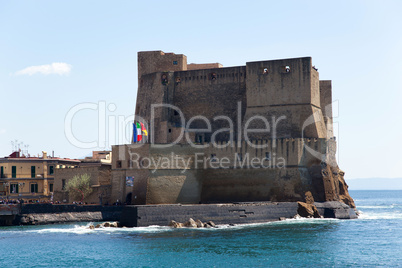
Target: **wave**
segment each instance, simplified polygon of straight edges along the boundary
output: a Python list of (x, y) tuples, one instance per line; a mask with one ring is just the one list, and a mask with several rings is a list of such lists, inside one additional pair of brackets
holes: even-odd
[(392, 219), (402, 219), (402, 213), (400, 212), (395, 212), (389, 213), (385, 212), (379, 213), (374, 213), (359, 211), (359, 219), (366, 220), (374, 220), (383, 219), (387, 220)]
[[(134, 227), (124, 228), (104, 227), (92, 229), (88, 227), (94, 223), (89, 223), (85, 225), (63, 226), (52, 227), (46, 226), (42, 226), (38, 229), (36, 229), (40, 226), (36, 226), (36, 228), (31, 230), (24, 230), (23, 232), (43, 234), (58, 233), (68, 233), (81, 235), (82, 234), (93, 234), (102, 233), (106, 234), (121, 233), (149, 233), (170, 232), (176, 230), (187, 230), (208, 231), (213, 231), (225, 229), (233, 229), (234, 230), (239, 229), (261, 227), (269, 225), (281, 225), (304, 224), (322, 224), (335, 221), (339, 221), (338, 219), (322, 218), (296, 218), (292, 219), (288, 219), (281, 221), (266, 222), (258, 223), (242, 224), (228, 225), (230, 224), (217, 225), (217, 228), (185, 228), (176, 229), (166, 226), (160, 226), (156, 225), (145, 227)], [(20, 231), (12, 231), (15, 232), (22, 232)]]
[(364, 206), (366, 205), (360, 205), (356, 207), (361, 208), (366, 208), (375, 209), (379, 208), (377, 209), (382, 208), (394, 208), (400, 206), (399, 204), (393, 204), (391, 205), (370, 205)]
[(82, 234), (105, 233), (123, 233), (127, 232), (152, 233), (163, 232), (172, 230), (172, 228), (163, 226), (136, 227), (129, 228), (123, 227), (125, 228), (104, 227), (92, 229), (89, 229), (89, 226), (93, 224), (89, 222), (86, 226), (80, 225), (76, 225), (71, 228), (46, 228), (35, 230), (26, 230), (26, 232), (35, 233), (65, 233)]

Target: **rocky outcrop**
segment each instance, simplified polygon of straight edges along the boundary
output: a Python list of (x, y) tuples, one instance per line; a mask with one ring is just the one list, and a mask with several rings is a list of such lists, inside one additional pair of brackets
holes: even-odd
[(327, 202), (315, 202), (314, 204), (321, 215), (325, 218), (350, 219), (356, 219), (358, 216), (355, 210), (349, 206), (341, 202), (337, 201), (329, 201)]
[(301, 217), (314, 218), (321, 218), (321, 216), (317, 209), (315, 205), (302, 202), (298, 202), (298, 208), (297, 212)]
[(105, 228), (107, 227), (114, 228), (120, 227), (119, 222), (103, 222), (105, 223), (98, 224), (95, 226), (92, 224), (91, 224), (86, 228), (90, 229)]
[(216, 225), (211, 221), (204, 223), (202, 221), (198, 220), (194, 221), (191, 217), (189, 220), (184, 223), (180, 223), (173, 220), (171, 220), (168, 226), (172, 227), (173, 228), (180, 228), (184, 227), (191, 228), (216, 228)]

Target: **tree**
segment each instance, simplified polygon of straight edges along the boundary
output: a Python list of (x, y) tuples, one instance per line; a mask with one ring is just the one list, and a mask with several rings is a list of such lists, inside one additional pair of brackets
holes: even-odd
[(66, 190), (68, 191), (71, 198), (76, 200), (81, 199), (81, 202), (83, 202), (84, 198), (91, 194), (92, 193), (92, 189), (90, 183), (90, 175), (85, 173), (85, 174), (80, 175), (76, 175), (66, 183)]

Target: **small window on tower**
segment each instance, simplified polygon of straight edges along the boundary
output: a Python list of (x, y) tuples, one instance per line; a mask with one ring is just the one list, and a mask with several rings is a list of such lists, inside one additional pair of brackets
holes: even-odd
[(212, 80), (216, 80), (217, 78), (217, 74), (215, 73), (211, 73), (210, 76), (211, 81)]
[(173, 65), (178, 65), (178, 61), (173, 61)]
[(176, 84), (179, 84), (181, 82), (181, 78), (180, 77), (176, 77), (175, 80)]
[(269, 71), (267, 67), (263, 67), (259, 70), (261, 70), (260, 73), (265, 75), (266, 74), (270, 73), (269, 72)]
[(291, 71), (291, 70), (290, 66), (286, 65), (287, 66), (282, 66), (281, 68), (281, 72), (284, 73), (290, 73)]
[(163, 85), (167, 85), (168, 83), (168, 79), (167, 74), (162, 74), (161, 79), (161, 81)]

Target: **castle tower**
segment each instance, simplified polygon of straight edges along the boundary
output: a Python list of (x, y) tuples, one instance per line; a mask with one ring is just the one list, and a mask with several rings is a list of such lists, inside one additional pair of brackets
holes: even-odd
[[(268, 119), (270, 132), (268, 137), (275, 138), (296, 138), (300, 137), (321, 138), (326, 137), (326, 129), (321, 107), (319, 76), (317, 71), (313, 69), (310, 56), (304, 58), (298, 58), (267, 61), (249, 62), (246, 64), (247, 68), (247, 108), (244, 120), (244, 124), (248, 121), (251, 129), (255, 128), (260, 129), (267, 128), (264, 123), (258, 116)], [(254, 134), (251, 138), (256, 139), (263, 139), (267, 137), (267, 133)]]

